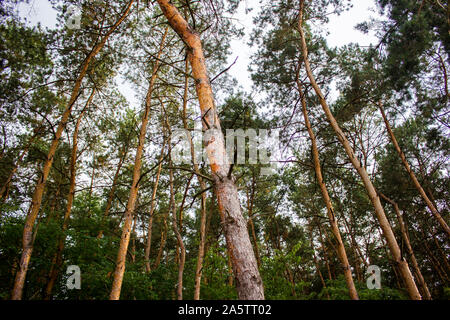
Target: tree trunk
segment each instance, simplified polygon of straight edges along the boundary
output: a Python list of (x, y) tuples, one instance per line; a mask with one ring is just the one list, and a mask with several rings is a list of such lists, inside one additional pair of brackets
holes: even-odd
[(301, 0), (298, 27), (301, 37), (302, 52), (307, 75), (318, 97), (329, 122), (336, 134), (338, 139), (343, 146), (350, 160), (360, 176), (364, 184), (370, 199), (374, 207), (376, 215), (388, 244), (393, 257), (400, 270), (402, 277), (405, 281), (406, 287), (411, 299), (420, 301), (421, 297), (408, 266), (407, 262), (401, 255), (400, 249), (388, 220), (387, 219), (379, 198), (367, 172), (361, 165), (347, 139), (330, 110), (322, 92), (317, 83), (311, 69), (308, 57), (308, 52), (305, 35), (303, 29), (303, 14), (304, 0)]
[(233, 269), (236, 280), (236, 287), (239, 299), (264, 300), (264, 291), (262, 282), (248, 232), (246, 222), (243, 217), (240, 206), (237, 188), (232, 177), (225, 147), (225, 143), (215, 105), (211, 86), (206, 67), (201, 41), (198, 34), (191, 28), (175, 7), (169, 0), (157, 0), (170, 25), (178, 34), (187, 46), (189, 59), (196, 84), (197, 93), (202, 115), (204, 129), (211, 129), (215, 133), (210, 135), (205, 143), (207, 153), (214, 178), (218, 199), (218, 207), (225, 217), (224, 228), (228, 247), (232, 255)]
[[(162, 101), (160, 101), (164, 114), (165, 122), (167, 130), (169, 135), (168, 142), (169, 166), (171, 167), (169, 170), (169, 178), (170, 200), (170, 206), (172, 213), (172, 225), (175, 235), (177, 239), (177, 258), (179, 266), (178, 272), (177, 291), (177, 296), (178, 300), (183, 300), (183, 274), (185, 262), (185, 258), (186, 252), (183, 240), (180, 232), (181, 224), (178, 228), (177, 216), (177, 212), (175, 200), (175, 194), (173, 184), (174, 177), (173, 176), (173, 167), (171, 155), (172, 149), (172, 145), (171, 138), (172, 132), (166, 111), (164, 105)], [(186, 195), (185, 193), (180, 209), (180, 218), (182, 213), (184, 203)], [(188, 191), (191, 180), (193, 176), (192, 175), (188, 182), (186, 187), (186, 191)]]
[[(25, 147), (20, 154), (16, 162), (7, 179), (2, 187), (0, 191), (0, 200), (6, 201), (3, 198), (14, 176), (21, 164), (23, 160), (23, 159), (28, 152), (35, 139), (40, 135), (40, 131), (42, 128), (42, 121), (40, 125), (36, 130), (32, 137), (30, 139)], [(0, 214), (1, 216), (1, 211)]]
[(127, 151), (125, 149), (121, 152), (121, 156), (114, 176), (112, 185), (109, 193), (107, 202), (104, 214), (101, 223), (101, 229), (98, 234), (97, 237), (98, 239), (102, 238), (104, 230), (104, 227), (105, 221), (109, 214), (109, 212), (112, 207), (112, 205), (115, 193), (118, 178), (119, 178), (120, 171), (125, 160), (127, 155)]
[(310, 225), (310, 242), (313, 253), (313, 260), (318, 274), (322, 284), (324, 290), (325, 290), (328, 301), (330, 298), (325, 281), (321, 271), (320, 272), (320, 267), (318, 263), (316, 255), (315, 250), (313, 239), (313, 235), (312, 228)]
[(344, 271), (344, 274), (349, 292), (350, 298), (353, 300), (359, 300), (357, 292), (354, 284), (350, 265), (347, 256), (344, 244), (342, 240), (340, 232), (326, 185), (323, 179), (319, 156), (319, 154), (315, 135), (310, 124), (306, 103), (306, 98), (303, 92), (301, 84), (297, 73), (296, 81), (301, 98), (302, 110), (305, 122), (310, 138), (312, 145), (312, 151), (316, 177), (321, 190), (322, 196), (326, 206), (329, 220), (333, 234), (337, 243), (337, 247), (336, 250)]
[(146, 97), (145, 109), (143, 115), (138, 144), (137, 148), (133, 172), (133, 178), (129, 197), (124, 215), (124, 222), (120, 244), (116, 264), (116, 268), (114, 274), (114, 278), (110, 296), (110, 300), (119, 300), (122, 283), (125, 270), (126, 258), (130, 237), (131, 229), (139, 185), (139, 181), (141, 176), (141, 166), (147, 129), (151, 107), (151, 99), (159, 65), (159, 61), (164, 47), (164, 43), (166, 38), (168, 29), (166, 28), (165, 32), (162, 38), (158, 54), (155, 60), (150, 82)]
[(261, 262), (258, 245), (253, 219), (253, 215), (254, 199), (256, 186), (255, 185), (255, 179), (256, 179), (254, 174), (253, 172), (251, 189), (250, 196), (247, 196), (248, 200), (248, 222), (250, 226), (251, 234), (254, 245), (254, 249), (257, 262), (258, 266), (259, 269), (261, 265)]
[(62, 226), (62, 237), (59, 239), (56, 253), (53, 260), (49, 275), (49, 279), (45, 290), (44, 299), (47, 300), (51, 300), (53, 288), (58, 276), (59, 271), (62, 265), (62, 255), (66, 238), (65, 232), (67, 231), (69, 221), (75, 194), (76, 180), (76, 166), (78, 146), (78, 136), (80, 124), (83, 117), (93, 99), (95, 92), (95, 88), (94, 88), (85, 106), (77, 120), (73, 136), (73, 143), (71, 155), (70, 172), (70, 182), (69, 193), (67, 199), (67, 204)]
[(379, 193), (381, 197), (393, 206), (397, 217), (402, 237), (406, 245), (406, 248), (411, 259), (413, 269), (416, 275), (417, 280), (422, 289), (422, 293), (425, 299), (430, 300), (432, 299), (427, 285), (425, 281), (421, 272), (413, 250), (407, 233), (407, 229), (405, 224), (401, 213), (397, 203), (387, 197), (383, 193)]
[(200, 298), (201, 283), (203, 262), (205, 252), (206, 230), (206, 184), (201, 176), (195, 153), (194, 145), (187, 121), (187, 108), (188, 98), (189, 78), (188, 74), (189, 70), (189, 64), (186, 58), (185, 65), (185, 80), (183, 102), (183, 125), (189, 140), (192, 161), (195, 173), (201, 189), (201, 212), (199, 234), (200, 232), (200, 237), (197, 261), (195, 275), (194, 296), (194, 300), (199, 300)]
[(387, 118), (382, 106), (381, 102), (379, 102), (378, 105), (386, 127), (387, 131), (394, 146), (400, 158), (414, 185), (419, 192), (428, 207), (441, 226), (447, 234), (447, 236), (450, 236), (450, 229), (448, 225), (432, 203), (422, 187), (420, 183), (417, 179), (397, 141), (397, 140)]
[(32, 251), (32, 237), (34, 225), (39, 212), (45, 187), (46, 182), (51, 169), (56, 151), (62, 134), (65, 128), (73, 107), (79, 96), (82, 82), (87, 72), (92, 59), (97, 55), (104, 46), (107, 40), (127, 16), (131, 9), (134, 0), (130, 0), (124, 12), (121, 16), (109, 30), (105, 35), (100, 42), (96, 44), (83, 63), (70, 97), (67, 107), (63, 113), (52, 142), (40, 177), (36, 185), (29, 211), (26, 218), (23, 234), (23, 248), (21, 258), (12, 293), (12, 300), (21, 300), (26, 275)]
[(148, 223), (147, 232), (147, 237), (145, 251), (144, 255), (146, 272), (148, 273), (151, 271), (150, 260), (151, 245), (152, 235), (152, 230), (154, 214), (155, 206), (156, 195), (159, 183), (160, 175), (162, 168), (162, 164), (164, 156), (165, 140), (164, 141), (159, 159), (159, 163), (153, 189), (150, 207), (149, 219)]

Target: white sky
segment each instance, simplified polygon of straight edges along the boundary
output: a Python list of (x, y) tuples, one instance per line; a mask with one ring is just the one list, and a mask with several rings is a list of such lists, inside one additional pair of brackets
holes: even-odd
[[(368, 46), (370, 43), (375, 44), (377, 40), (374, 35), (366, 35), (354, 29), (358, 23), (369, 20), (371, 16), (376, 15), (371, 9), (375, 8), (374, 0), (354, 0), (352, 9), (338, 16), (333, 15), (330, 20), (330, 23), (324, 27), (329, 33), (327, 39), (330, 46), (341, 46), (353, 42), (358, 43), (363, 46)], [(234, 66), (230, 69), (229, 73), (236, 78), (245, 91), (251, 92), (252, 83), (250, 79), (250, 75), (247, 69), (250, 62), (251, 48), (247, 45), (253, 25), (252, 17), (258, 12), (257, 7), (248, 15), (245, 14), (245, 7), (258, 5), (259, 1), (253, 0), (246, 0), (240, 4), (239, 10), (235, 17), (245, 29), (246, 36), (240, 39), (234, 39), (231, 43), (231, 49), (232, 53), (228, 59), (230, 65), (238, 55), (239, 58)], [(30, 23), (34, 25), (39, 22), (44, 27), (54, 27), (56, 23), (56, 14), (47, 0), (32, 0), (29, 5), (21, 4), (19, 10), (22, 16), (27, 18)], [(134, 97), (131, 89), (126, 85), (122, 85), (120, 90), (132, 104), (137, 102)]]

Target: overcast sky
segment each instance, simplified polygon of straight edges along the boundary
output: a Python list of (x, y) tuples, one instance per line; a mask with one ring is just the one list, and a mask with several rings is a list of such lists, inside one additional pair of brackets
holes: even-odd
[[(374, 0), (354, 0), (352, 9), (338, 16), (333, 15), (330, 20), (330, 23), (324, 27), (330, 32), (327, 39), (330, 46), (340, 46), (354, 42), (364, 46), (378, 42), (373, 35), (366, 35), (354, 29), (358, 23), (369, 20), (374, 14), (372, 9), (375, 8)], [(238, 13), (235, 16), (245, 28), (246, 36), (241, 39), (232, 40), (231, 45), (232, 54), (229, 58), (230, 65), (238, 55), (239, 59), (229, 72), (233, 76), (238, 80), (240, 85), (249, 93), (252, 85), (247, 69), (250, 61), (251, 50), (247, 45), (248, 40), (253, 26), (252, 18), (258, 11), (256, 7), (250, 14), (245, 14), (245, 6), (258, 5), (259, 1), (251, 0), (246, 0), (241, 3)], [(19, 8), (22, 17), (26, 17), (31, 24), (41, 23), (43, 27), (54, 27), (56, 23), (56, 14), (48, 1), (42, 0), (32, 0), (29, 5), (21, 4)], [(128, 100), (132, 103), (136, 103), (131, 90), (125, 85), (121, 88), (121, 92), (126, 95)]]

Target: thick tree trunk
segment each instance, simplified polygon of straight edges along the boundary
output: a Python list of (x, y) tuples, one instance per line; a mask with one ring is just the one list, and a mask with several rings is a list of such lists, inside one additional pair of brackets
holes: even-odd
[(139, 182), (141, 175), (141, 170), (142, 158), (147, 130), (151, 107), (151, 100), (154, 86), (157, 76), (159, 65), (159, 60), (163, 51), (165, 41), (168, 29), (166, 28), (165, 32), (162, 38), (158, 54), (155, 60), (149, 86), (146, 97), (145, 109), (142, 120), (138, 144), (136, 152), (131, 189), (125, 213), (124, 214), (124, 220), (120, 245), (116, 262), (116, 266), (113, 283), (110, 295), (110, 300), (119, 300), (122, 283), (125, 270), (126, 256), (130, 239), (131, 229), (135, 207), (139, 186)]
[(73, 107), (79, 96), (82, 82), (88, 70), (90, 64), (93, 59), (101, 50), (110, 36), (124, 20), (130, 11), (134, 0), (130, 0), (124, 12), (121, 16), (109, 30), (105, 35), (100, 42), (96, 44), (83, 63), (70, 97), (67, 107), (63, 113), (52, 142), (40, 177), (36, 185), (29, 211), (26, 218), (23, 234), (23, 247), (22, 254), (12, 293), (12, 300), (20, 300), (22, 297), (22, 293), (32, 251), (32, 237), (34, 225), (40, 209), (46, 182), (51, 169), (56, 151), (62, 134), (65, 128)]
[(360, 176), (364, 184), (370, 199), (374, 207), (376, 214), (393, 257), (398, 266), (405, 283), (406, 287), (411, 299), (420, 300), (421, 297), (413, 278), (407, 262), (402, 256), (397, 241), (381, 204), (380, 200), (367, 172), (362, 166), (344, 133), (341, 129), (330, 110), (322, 92), (318, 85), (312, 72), (308, 58), (308, 52), (305, 35), (303, 29), (303, 14), (304, 0), (301, 0), (301, 7), (299, 13), (299, 20), (298, 27), (301, 37), (302, 52), (307, 75), (313, 87), (330, 124), (344, 148), (350, 160)]
[(413, 269), (417, 280), (422, 289), (422, 293), (425, 299), (430, 300), (432, 299), (430, 292), (421, 272), (413, 250), (407, 233), (407, 229), (405, 224), (401, 213), (397, 203), (387, 197), (383, 193), (379, 193), (382, 198), (393, 206), (397, 217), (401, 233), (411, 260)]
[(224, 214), (224, 229), (228, 248), (232, 256), (233, 269), (236, 280), (236, 287), (239, 299), (248, 299), (257, 300), (264, 299), (264, 292), (262, 282), (248, 232), (246, 222), (242, 215), (237, 188), (229, 172), (230, 166), (227, 156), (224, 139), (216, 110), (211, 86), (206, 67), (201, 41), (198, 34), (194, 32), (175, 7), (169, 0), (157, 0), (170, 25), (178, 34), (187, 46), (188, 56), (196, 83), (196, 88), (202, 115), (204, 129), (210, 129), (214, 131), (205, 142), (206, 150), (214, 177), (219, 209)]
[(45, 290), (44, 299), (51, 300), (53, 288), (58, 276), (59, 271), (62, 265), (62, 255), (66, 238), (65, 232), (67, 231), (75, 193), (76, 181), (76, 166), (78, 147), (78, 136), (80, 124), (83, 117), (93, 99), (95, 92), (95, 88), (94, 88), (85, 106), (77, 120), (73, 136), (73, 143), (71, 155), (70, 172), (70, 185), (67, 200), (66, 210), (64, 215), (62, 227), (62, 237), (58, 240), (57, 251), (53, 260), (49, 275), (49, 279)]
[(350, 265), (347, 256), (344, 244), (342, 240), (340, 232), (326, 185), (323, 179), (319, 156), (319, 154), (315, 135), (310, 124), (306, 103), (306, 98), (303, 92), (301, 83), (297, 74), (297, 84), (300, 95), (301, 96), (302, 110), (306, 126), (311, 140), (314, 165), (317, 180), (321, 190), (322, 196), (326, 206), (329, 220), (333, 234), (337, 243), (337, 246), (336, 250), (344, 271), (344, 274), (349, 292), (350, 298), (354, 300), (359, 300), (358, 295), (354, 284)]
[(408, 162), (405, 155), (401, 149), (396, 138), (387, 118), (381, 103), (379, 101), (378, 105), (386, 127), (387, 131), (392, 142), (401, 160), (413, 183), (416, 188), (419, 192), (421, 196), (430, 210), (441, 226), (447, 234), (447, 236), (450, 236), (450, 229), (447, 224), (425, 192), (420, 183), (417, 179)]

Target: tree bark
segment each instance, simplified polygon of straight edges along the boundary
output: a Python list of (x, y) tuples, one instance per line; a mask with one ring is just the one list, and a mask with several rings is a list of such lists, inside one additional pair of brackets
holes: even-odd
[(146, 97), (145, 109), (142, 119), (138, 144), (136, 152), (133, 174), (133, 178), (129, 197), (124, 215), (124, 222), (118, 255), (117, 257), (113, 283), (110, 295), (110, 300), (119, 300), (122, 283), (125, 270), (126, 256), (130, 239), (131, 228), (139, 186), (139, 182), (141, 175), (141, 170), (142, 158), (150, 113), (151, 107), (151, 100), (154, 86), (157, 76), (159, 66), (159, 62), (163, 49), (168, 30), (167, 27), (162, 38), (158, 54), (155, 60), (149, 86)]
[(387, 131), (392, 142), (401, 160), (413, 183), (416, 188), (419, 192), (421, 196), (430, 210), (441, 226), (447, 234), (447, 236), (450, 236), (450, 229), (445, 221), (431, 201), (422, 187), (420, 183), (417, 179), (408, 162), (405, 155), (401, 149), (396, 138), (387, 118), (381, 103), (379, 101), (378, 105), (386, 127)]
[(421, 297), (413, 278), (407, 262), (401, 255), (400, 249), (391, 227), (387, 219), (379, 198), (377, 193), (366, 170), (362, 167), (360, 162), (357, 158), (348, 140), (330, 110), (322, 92), (317, 83), (311, 69), (308, 57), (308, 51), (303, 26), (303, 16), (304, 0), (301, 0), (300, 5), (298, 27), (300, 33), (303, 58), (307, 75), (324, 111), (331, 126), (335, 132), (339, 141), (343, 146), (352, 164), (360, 176), (364, 184), (370, 199), (374, 207), (376, 215), (382, 229), (393, 257), (400, 270), (403, 279), (404, 279), (407, 290), (411, 299), (416, 300), (421, 300)]
[(82, 82), (88, 70), (90, 64), (92, 60), (101, 50), (110, 36), (125, 19), (130, 11), (134, 0), (130, 0), (127, 5), (125, 11), (105, 35), (100, 42), (95, 45), (83, 63), (70, 97), (67, 107), (63, 113), (52, 142), (40, 177), (36, 185), (29, 211), (26, 218), (24, 228), (22, 241), (23, 245), (22, 253), (17, 274), (12, 292), (12, 300), (21, 300), (26, 275), (32, 251), (32, 237), (34, 225), (39, 212), (47, 179), (51, 169), (56, 151), (62, 134), (65, 128), (73, 107), (79, 96)]
[(236, 281), (236, 287), (239, 299), (264, 300), (264, 291), (262, 282), (248, 232), (245, 220), (242, 215), (237, 188), (230, 173), (230, 166), (227, 156), (224, 139), (215, 106), (213, 94), (206, 66), (200, 37), (188, 24), (175, 7), (169, 0), (157, 0), (172, 29), (177, 33), (187, 46), (189, 59), (192, 69), (202, 116), (204, 129), (211, 129), (215, 132), (205, 140), (206, 150), (213, 175), (218, 198), (218, 206), (224, 217), (224, 228), (228, 248), (232, 254), (233, 270)]

